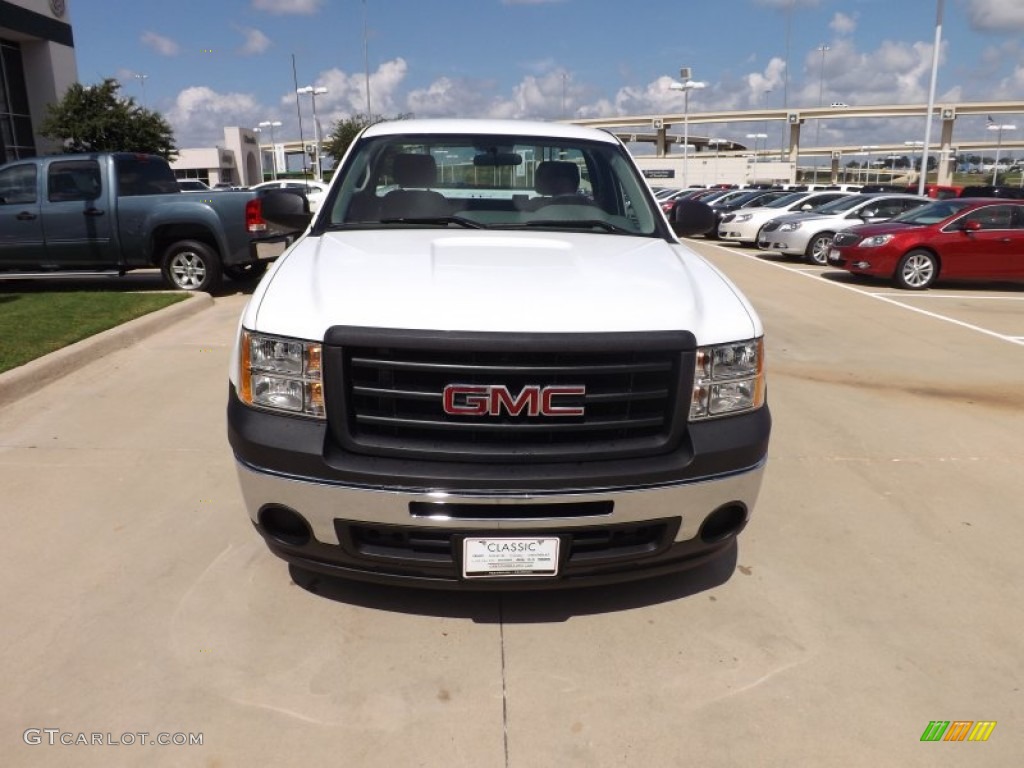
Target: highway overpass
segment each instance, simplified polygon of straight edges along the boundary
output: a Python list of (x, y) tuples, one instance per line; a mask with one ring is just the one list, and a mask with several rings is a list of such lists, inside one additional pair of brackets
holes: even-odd
[[(779, 150), (794, 167), (801, 157), (830, 157), (833, 179), (837, 178), (841, 167), (853, 157), (868, 152), (877, 157), (897, 152), (908, 155), (917, 154), (922, 150), (902, 144), (873, 145), (869, 148), (857, 145), (804, 148), (800, 146), (802, 126), (809, 120), (828, 120), (921, 118), (923, 128), (928, 104), (885, 105), (810, 107), (679, 113), (624, 116), (569, 120), (573, 124), (610, 129), (625, 141), (654, 143), (657, 157), (669, 154), (672, 144), (683, 144), (682, 135), (669, 133), (670, 127), (688, 124), (689, 142), (697, 152), (706, 151), (714, 140), (694, 133), (692, 128), (722, 123), (752, 123), (752, 130), (763, 128), (766, 123), (781, 123), (789, 126), (789, 146)], [(1024, 101), (989, 101), (985, 102), (963, 102), (935, 105), (933, 114), (942, 121), (937, 142), (929, 148), (929, 155), (939, 157), (939, 184), (949, 184), (955, 167), (955, 157), (957, 153), (994, 149), (995, 141), (954, 141), (956, 119), (969, 115), (1004, 116), (1024, 113)], [(1001, 138), (1001, 147), (1008, 151), (1024, 148), (1024, 141), (1011, 138), (1005, 134)], [(724, 141), (718, 148), (724, 156), (736, 146), (723, 151)]]

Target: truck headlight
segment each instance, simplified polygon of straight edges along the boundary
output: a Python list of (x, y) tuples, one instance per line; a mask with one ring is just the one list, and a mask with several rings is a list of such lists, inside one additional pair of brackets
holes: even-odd
[(890, 242), (893, 238), (893, 234), (887, 234), (864, 238), (857, 246), (864, 248), (873, 248), (882, 246)]
[(695, 420), (710, 418), (757, 409), (764, 404), (765, 394), (763, 338), (697, 349), (694, 381), (689, 418)]
[(263, 335), (243, 330), (240, 346), (241, 354), (239, 377), (238, 396), (246, 405), (319, 418), (325, 418), (325, 410), (322, 377), (322, 346), (318, 343)]

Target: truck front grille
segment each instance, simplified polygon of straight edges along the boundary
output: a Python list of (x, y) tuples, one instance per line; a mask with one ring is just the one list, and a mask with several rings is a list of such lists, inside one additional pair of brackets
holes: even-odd
[[(325, 349), (325, 383), (331, 428), (344, 448), (366, 454), (477, 461), (540, 461), (619, 458), (654, 454), (675, 448), (685, 429), (685, 408), (692, 383), (694, 346), (693, 334), (669, 332), (645, 334), (500, 334), (391, 331), (380, 329), (335, 328), (328, 334)], [(453, 415), (444, 411), (444, 390), (449, 385), (505, 390), (505, 404), (480, 415)], [(509, 398), (522, 404), (550, 386), (586, 392), (559, 396), (560, 408), (582, 409), (582, 415), (546, 415), (508, 407)]]
[[(360, 558), (386, 560), (393, 565), (400, 564), (452, 568), (459, 562), (461, 541), (466, 536), (490, 535), (475, 529), (444, 529), (389, 525), (364, 525), (336, 519), (335, 528), (341, 545)], [(590, 565), (650, 555), (669, 546), (679, 527), (680, 519), (671, 518), (640, 523), (581, 527), (564, 530), (538, 529), (534, 531), (503, 531), (494, 535), (523, 537), (559, 535), (565, 550), (565, 566)], [(444, 575), (455, 576), (455, 571)]]

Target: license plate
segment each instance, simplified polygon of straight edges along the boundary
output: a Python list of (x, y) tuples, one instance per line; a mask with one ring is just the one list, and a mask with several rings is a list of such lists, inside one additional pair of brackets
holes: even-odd
[(839, 261), (841, 257), (840, 251), (836, 249), (830, 249), (828, 256), (828, 261)]
[(463, 574), (464, 578), (557, 576), (560, 539), (556, 537), (543, 538), (466, 538), (463, 542)]

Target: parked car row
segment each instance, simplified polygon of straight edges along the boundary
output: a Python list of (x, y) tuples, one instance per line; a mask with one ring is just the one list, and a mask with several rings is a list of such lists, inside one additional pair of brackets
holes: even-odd
[(1024, 200), (1000, 196), (996, 188), (984, 188), (986, 196), (937, 199), (903, 193), (865, 193), (821, 192), (790, 193), (752, 209), (739, 208), (721, 216), (716, 237), (739, 244), (756, 244), (760, 249), (788, 256), (798, 256), (813, 264), (840, 268), (855, 274), (886, 279), (903, 289), (918, 290), (929, 288), (941, 279), (1024, 280)]
[(198, 179), (178, 179), (178, 185), (182, 192), (206, 192), (245, 189), (255, 190), (284, 189), (296, 190), (303, 193), (309, 201), (310, 207), (310, 212), (316, 212), (329, 187), (327, 183), (313, 180), (295, 179), (285, 179), (263, 182), (247, 188), (232, 185), (226, 182), (219, 183), (212, 187)]

